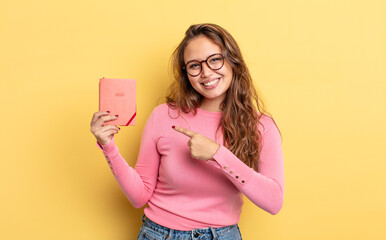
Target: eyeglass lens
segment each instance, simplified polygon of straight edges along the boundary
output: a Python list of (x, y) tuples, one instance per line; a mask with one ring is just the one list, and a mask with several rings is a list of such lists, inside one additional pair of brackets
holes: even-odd
[(190, 62), (186, 65), (186, 69), (188, 73), (192, 76), (197, 76), (201, 73), (202, 69), (202, 63), (205, 62), (210, 69), (214, 70), (218, 70), (222, 67), (224, 63), (224, 59), (222, 55), (220, 54), (215, 54), (210, 56), (205, 60), (200, 62), (195, 60)]

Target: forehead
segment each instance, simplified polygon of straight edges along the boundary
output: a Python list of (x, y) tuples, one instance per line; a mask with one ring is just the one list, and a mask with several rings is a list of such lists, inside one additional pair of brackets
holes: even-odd
[(209, 56), (215, 53), (221, 53), (221, 48), (214, 42), (210, 39), (205, 36), (199, 36), (190, 40), (186, 47), (184, 51), (184, 61), (187, 62), (193, 60), (204, 60)]

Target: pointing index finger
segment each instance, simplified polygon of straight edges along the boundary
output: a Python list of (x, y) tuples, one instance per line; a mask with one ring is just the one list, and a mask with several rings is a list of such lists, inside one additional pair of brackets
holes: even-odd
[(173, 126), (174, 129), (179, 132), (191, 138), (196, 133), (194, 132), (189, 130), (181, 127), (175, 126)]

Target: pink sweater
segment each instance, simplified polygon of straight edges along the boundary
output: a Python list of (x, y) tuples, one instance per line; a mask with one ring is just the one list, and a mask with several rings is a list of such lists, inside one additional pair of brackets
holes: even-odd
[[(161, 104), (153, 110), (143, 130), (139, 154), (135, 168), (130, 167), (120, 154), (113, 138), (110, 144), (97, 146), (102, 149), (116, 179), (125, 194), (134, 207), (139, 208), (148, 204), (144, 211), (147, 217), (160, 225), (178, 230), (191, 230), (195, 228), (222, 227), (238, 223), (243, 204), (242, 193), (256, 205), (271, 214), (277, 214), (283, 205), (284, 185), (284, 167), (280, 133), (271, 118), (263, 116), (258, 127), (263, 137), (263, 144), (260, 157), (259, 172), (254, 171), (240, 160), (222, 144), (222, 134), (215, 134), (222, 112), (210, 112), (197, 108), (197, 115), (183, 113), (178, 117), (177, 111), (171, 109), (165, 104)], [(206, 161), (192, 159), (187, 144), (189, 138), (173, 129), (173, 125), (183, 127), (205, 136), (215, 141), (221, 145), (212, 160)]]

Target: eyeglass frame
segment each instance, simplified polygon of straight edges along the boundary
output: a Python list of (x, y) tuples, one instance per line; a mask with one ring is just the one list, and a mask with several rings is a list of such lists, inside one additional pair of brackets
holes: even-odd
[[(195, 77), (201, 74), (202, 72), (202, 63), (205, 62), (209, 69), (214, 70), (218, 70), (222, 68), (224, 66), (225, 62), (225, 58), (223, 54), (219, 53), (215, 53), (211, 55), (205, 60), (200, 61), (196, 60), (192, 60), (186, 63), (185, 66), (182, 67), (190, 76)], [(223, 61), (222, 65), (218, 68), (214, 69), (211, 67), (209, 65), (207, 61), (212, 57), (216, 55), (220, 55), (222, 57)], [(186, 68), (189, 63), (191, 63), (192, 62), (198, 62), (200, 66), (201, 70), (200, 71), (197, 75), (193, 75), (188, 72), (187, 68)]]

